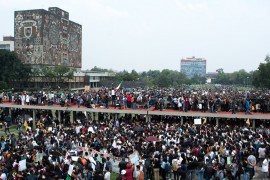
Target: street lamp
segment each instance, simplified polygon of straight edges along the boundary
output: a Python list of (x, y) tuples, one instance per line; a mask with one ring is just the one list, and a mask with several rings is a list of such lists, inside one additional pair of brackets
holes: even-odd
[(248, 81), (249, 77), (248, 76), (246, 81), (247, 89), (248, 87)]

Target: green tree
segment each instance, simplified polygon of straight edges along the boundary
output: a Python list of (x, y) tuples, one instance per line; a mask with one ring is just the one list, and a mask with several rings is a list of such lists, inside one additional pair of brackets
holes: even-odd
[(247, 83), (249, 77), (250, 78), (251, 75), (243, 69), (241, 69), (241, 70), (233, 72), (234, 73), (228, 74), (228, 77), (230, 84), (244, 85), (244, 87)]
[(23, 84), (23, 87), (28, 87), (28, 83), (30, 82), (32, 76), (33, 76), (32, 72), (31, 68), (32, 69), (30, 65), (28, 64), (22, 64), (21, 68), (19, 68), (15, 74), (16, 77), (20, 77), (19, 81)]
[(223, 68), (220, 68), (215, 71), (219, 74), (223, 74), (224, 72)]
[(161, 72), (158, 70), (149, 70), (146, 74), (146, 85), (149, 87), (158, 86), (156, 78), (159, 77), (159, 76)]
[(166, 69), (163, 69), (160, 74), (155, 78), (154, 79), (154, 85), (158, 86), (159, 87), (178, 87), (187, 82), (187, 78), (181, 73), (180, 72)]
[(50, 88), (51, 84), (54, 83), (55, 83), (56, 86), (60, 86), (74, 77), (74, 72), (76, 71), (72, 69), (67, 67), (62, 66), (59, 66), (55, 67), (43, 67), (41, 68), (39, 73), (38, 72), (36, 72), (41, 75), (43, 79), (46, 84), (47, 88)]
[(91, 69), (91, 71), (104, 72), (115, 72), (111, 69), (105, 69), (95, 66), (93, 66), (95, 67)]
[(230, 84), (229, 81), (229, 77), (227, 73), (224, 73), (224, 70), (221, 68), (217, 69), (216, 71), (218, 74), (216, 78), (213, 82), (213, 83), (220, 84)]
[(0, 50), (0, 65), (1, 63), (0, 70), (0, 81), (2, 81), (8, 84), (12, 84), (12, 82), (22, 82), (19, 84), (27, 84), (28, 80), (29, 81), (31, 74), (31, 68), (29, 65), (25, 64), (23, 64), (19, 58), (17, 56), (15, 52), (11, 52), (6, 50)]
[(3, 81), (0, 81), (0, 91), (1, 93), (3, 89), (7, 89), (8, 87), (7, 83)]
[(54, 68), (53, 71), (55, 75), (55, 81), (57, 84), (58, 85), (59, 85), (67, 81), (68, 81), (74, 77), (74, 74), (75, 70), (64, 66), (58, 66)]
[(134, 70), (133, 69), (131, 73), (127, 72), (129, 71), (123, 70), (125, 71), (121, 71), (117, 73), (116, 74), (115, 79), (118, 81), (133, 81), (138, 80), (139, 76), (137, 72)]
[(139, 79), (139, 74), (133, 69), (130, 74), (130, 75), (133, 81), (134, 80), (139, 80), (140, 78)]
[(206, 78), (204, 76), (200, 76), (196, 74), (196, 75), (192, 77), (190, 82), (193, 84), (205, 84), (206, 82)]
[(253, 81), (253, 85), (256, 87), (265, 88), (270, 88), (270, 58), (268, 54), (265, 59), (265, 63), (260, 63), (259, 67), (258, 68), (254, 73)]
[(132, 72), (130, 73), (126, 70), (116, 73), (115, 80), (120, 81), (135, 81), (140, 80), (138, 81), (143, 81), (147, 87), (155, 87), (153, 86), (162, 87), (177, 87), (188, 83), (188, 80), (185, 75), (176, 71), (165, 69), (161, 71), (157, 70), (142, 71), (144, 72), (139, 73), (134, 70), (130, 71)]

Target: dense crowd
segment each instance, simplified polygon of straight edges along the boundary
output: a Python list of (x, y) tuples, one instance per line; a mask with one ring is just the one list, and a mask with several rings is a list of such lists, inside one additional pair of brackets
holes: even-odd
[(183, 111), (189, 111), (216, 112), (223, 111), (235, 113), (242, 111), (248, 113), (255, 112), (270, 113), (270, 102), (269, 100), (270, 94), (269, 90), (251, 90), (247, 91), (234, 89), (229, 87), (214, 87), (210, 89), (200, 88), (159, 89), (127, 88), (115, 89), (103, 88), (82, 92), (66, 90), (60, 91), (51, 91), (29, 92), (23, 91), (22, 93), (4, 92), (0, 95), (0, 103), (4, 100), (17, 103), (17, 104), (40, 105), (48, 104), (49, 105), (58, 104), (62, 106), (70, 106), (73, 104), (80, 106), (85, 106), (89, 108), (100, 106), (107, 108), (112, 105), (116, 108), (124, 108), (122, 109), (130, 108), (134, 109), (138, 108), (148, 108), (152, 106), (157, 110), (172, 109)]
[[(270, 130), (266, 122), (258, 124), (256, 129), (249, 128), (250, 122), (241, 120), (222, 121), (219, 126), (207, 121), (200, 125), (193, 124), (193, 120), (187, 118), (182, 125), (180, 117), (162, 116), (154, 116), (149, 123), (144, 115), (136, 115), (126, 114), (122, 117), (118, 114), (95, 113), (91, 114), (77, 113), (74, 123), (69, 112), (61, 112), (61, 119), (56, 118), (57, 112), (37, 110), (36, 115), (37, 129), (33, 130), (33, 119), (31, 110), (12, 109), (11, 114), (4, 109), (0, 113), (0, 118), (5, 129), (6, 136), (1, 136), (0, 179), (97, 179), (111, 179), (111, 172), (114, 171), (119, 174), (118, 179), (128, 180), (135, 179), (174, 179), (241, 179), (239, 178), (250, 179), (261, 174), (256, 169), (260, 167), (265, 180), (269, 175), (269, 156)], [(176, 111), (189, 111), (216, 112), (225, 111), (235, 113), (242, 111), (247, 113), (256, 112), (269, 113), (269, 91), (243, 91), (227, 88), (216, 87), (212, 89), (143, 89), (139, 88), (133, 89), (123, 88), (119, 90), (103, 88), (87, 92), (59, 91), (22, 92), (18, 93), (8, 92), (0, 94), (0, 102), (6, 101), (24, 105), (49, 105), (58, 104), (62, 106), (70, 106), (74, 104), (90, 108), (101, 107), (107, 108), (111, 107), (124, 109), (148, 108), (153, 107), (157, 110), (172, 109)], [(17, 124), (18, 135), (10, 132), (10, 123)], [(138, 161), (134, 162), (129, 158), (136, 151), (139, 155)], [(26, 169), (21, 170), (22, 160), (26, 160)], [(123, 159), (117, 165), (119, 159)]]
[[(41, 111), (37, 113), (37, 130), (32, 130), (31, 118), (23, 109), (15, 114), (17, 121), (22, 122), (27, 131), (20, 130), (18, 135), (7, 133), (8, 135), (1, 137), (0, 178), (4, 180), (9, 179), (84, 179), (88, 180), (111, 179), (113, 165), (117, 159), (122, 158), (117, 167), (118, 179), (130, 180), (135, 179), (153, 179), (157, 180), (161, 177), (171, 179), (240, 179), (240, 177), (252, 179), (253, 176), (263, 173), (265, 180), (269, 175), (269, 156), (270, 130), (262, 125), (253, 130), (248, 122), (238, 121), (231, 125), (223, 123), (218, 127), (208, 122), (201, 125), (195, 125), (190, 120), (181, 125), (179, 117), (153, 117), (151, 122), (146, 122), (145, 116), (128, 114), (124, 116), (116, 115), (98, 116), (98, 120), (94, 120), (85, 114), (80, 114), (80, 120), (73, 121), (69, 118), (67, 125), (60, 120), (52, 120), (54, 116), (51, 111)], [(138, 161), (132, 162), (129, 155), (135, 152), (139, 154)], [(26, 169), (20, 170), (20, 164), (21, 160), (26, 160)], [(257, 167), (262, 167), (262, 172), (258, 172)]]

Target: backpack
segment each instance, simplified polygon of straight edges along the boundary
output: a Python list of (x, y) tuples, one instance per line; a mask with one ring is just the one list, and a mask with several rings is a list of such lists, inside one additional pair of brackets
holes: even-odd
[(87, 176), (88, 179), (91, 180), (92, 178), (93, 171), (88, 171)]
[(210, 164), (209, 163), (206, 167), (205, 172), (206, 174), (212, 176), (213, 174), (213, 166)]
[(182, 164), (180, 168), (178, 169), (181, 171), (182, 171), (186, 172), (187, 170), (187, 165), (186, 164)]
[(101, 169), (101, 163), (98, 161), (96, 161), (95, 170), (98, 171)]
[(140, 180), (144, 180), (144, 175), (143, 171), (138, 171), (140, 172), (139, 179)]
[(110, 168), (109, 169), (109, 171), (112, 171), (112, 163), (109, 161), (106, 162), (106, 167)]
[(147, 158), (145, 160), (145, 167), (146, 169), (150, 168), (151, 164), (150, 160), (151, 159)]
[(165, 171), (168, 172), (170, 171), (171, 167), (169, 163), (167, 162), (165, 165)]

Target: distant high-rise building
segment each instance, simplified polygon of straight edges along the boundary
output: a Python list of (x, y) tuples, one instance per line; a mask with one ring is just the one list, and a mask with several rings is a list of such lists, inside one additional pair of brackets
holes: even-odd
[(82, 26), (70, 20), (69, 19), (69, 13), (56, 7), (51, 7), (48, 11), (43, 9), (15, 11), (14, 27), (15, 47), (15, 51), (20, 59), (25, 63), (33, 65), (58, 66), (64, 66), (74, 68), (81, 68), (82, 63)]
[(14, 37), (8, 36), (4, 36), (3, 39), (3, 41), (0, 41), (0, 49), (6, 49), (4, 50), (14, 51)]
[(197, 58), (193, 57), (191, 58), (181, 59), (181, 65), (180, 72), (184, 74), (189, 78), (191, 78), (196, 75), (201, 76), (205, 76), (206, 74), (206, 63), (207, 63), (206, 59), (201, 58)]

